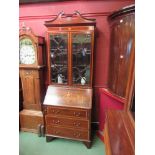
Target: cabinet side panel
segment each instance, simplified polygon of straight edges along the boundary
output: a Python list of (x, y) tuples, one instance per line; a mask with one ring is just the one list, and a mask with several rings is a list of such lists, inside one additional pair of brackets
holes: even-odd
[(134, 44), (135, 25), (134, 24), (134, 12), (133, 14), (125, 15), (119, 17), (113, 21), (111, 23), (111, 42), (110, 59), (109, 78), (109, 83), (108, 81), (109, 88), (111, 91), (119, 96), (124, 97), (126, 96), (126, 92), (128, 81), (129, 81), (130, 65), (132, 65), (132, 63), (134, 63), (131, 59), (132, 52), (133, 52), (132, 47)]

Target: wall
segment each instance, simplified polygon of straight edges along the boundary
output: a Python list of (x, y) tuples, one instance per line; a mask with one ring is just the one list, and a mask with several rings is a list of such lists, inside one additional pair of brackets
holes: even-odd
[[(108, 72), (109, 46), (110, 41), (109, 26), (107, 20), (107, 16), (112, 12), (130, 4), (134, 3), (134, 1), (130, 0), (108, 0), (103, 1), (81, 1), (51, 2), (47, 3), (31, 4), (26, 4), (20, 5), (19, 14), (20, 26), (21, 28), (22, 22), (25, 22), (26, 26), (27, 26), (31, 27), (36, 35), (39, 35), (45, 37), (45, 33), (46, 29), (44, 25), (44, 21), (49, 20), (53, 18), (61, 11), (63, 11), (68, 14), (74, 12), (74, 10), (78, 10), (81, 13), (86, 17), (91, 18), (95, 18), (96, 20), (97, 35), (96, 36), (95, 53), (94, 58), (95, 56), (94, 65), (94, 101), (95, 99), (94, 109), (93, 114), (94, 112), (93, 121), (98, 121), (102, 119), (100, 118), (99, 117), (99, 110), (100, 106), (101, 108), (103, 107), (98, 104), (102, 104), (99, 99), (99, 88), (105, 87), (106, 89), (107, 85)], [(102, 116), (101, 114), (100, 117)]]

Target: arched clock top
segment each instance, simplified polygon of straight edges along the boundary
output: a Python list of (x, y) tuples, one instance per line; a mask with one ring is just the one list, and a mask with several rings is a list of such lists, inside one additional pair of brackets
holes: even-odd
[(19, 60), (20, 68), (25, 67), (29, 68), (33, 67), (37, 68), (41, 66), (44, 66), (45, 62), (44, 49), (44, 38), (39, 36), (36, 36), (30, 27), (26, 27), (24, 23), (23, 24), (21, 30), (20, 28), (19, 37)]
[(59, 13), (54, 19), (47, 21), (46, 20), (44, 25), (47, 27), (65, 26), (79, 26), (77, 25), (84, 26), (92, 26), (90, 25), (95, 26), (96, 24), (96, 19), (89, 19), (82, 16), (78, 11), (74, 11), (74, 13), (72, 14), (65, 14), (63, 11)]
[(44, 41), (43, 37), (35, 35), (32, 29), (33, 28), (27, 27), (26, 27), (24, 23), (22, 27), (19, 31), (19, 39), (28, 38), (32, 40), (35, 44), (43, 44), (44, 42)]

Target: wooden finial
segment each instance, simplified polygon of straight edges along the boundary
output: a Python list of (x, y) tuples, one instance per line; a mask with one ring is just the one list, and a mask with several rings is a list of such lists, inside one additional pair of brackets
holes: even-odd
[(25, 31), (32, 31), (32, 30), (30, 27), (26, 27), (25, 22), (22, 22), (22, 28), (19, 30), (22, 31), (20, 30)]

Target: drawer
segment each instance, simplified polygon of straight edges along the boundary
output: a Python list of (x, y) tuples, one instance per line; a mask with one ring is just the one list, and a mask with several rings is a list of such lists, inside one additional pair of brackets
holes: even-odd
[(47, 115), (45, 117), (46, 124), (49, 125), (58, 125), (70, 127), (77, 129), (75, 128), (89, 129), (89, 121), (85, 120), (80, 120), (68, 118), (55, 117)]
[(46, 134), (49, 135), (60, 137), (67, 138), (75, 139), (86, 140), (90, 140), (89, 137), (89, 132), (85, 131), (70, 129), (58, 127), (52, 126), (46, 126)]
[(51, 114), (59, 116), (66, 116), (78, 118), (83, 118), (87, 119), (88, 117), (88, 111), (83, 109), (76, 109), (62, 108), (56, 107), (48, 106), (43, 110), (45, 110), (45, 114)]

